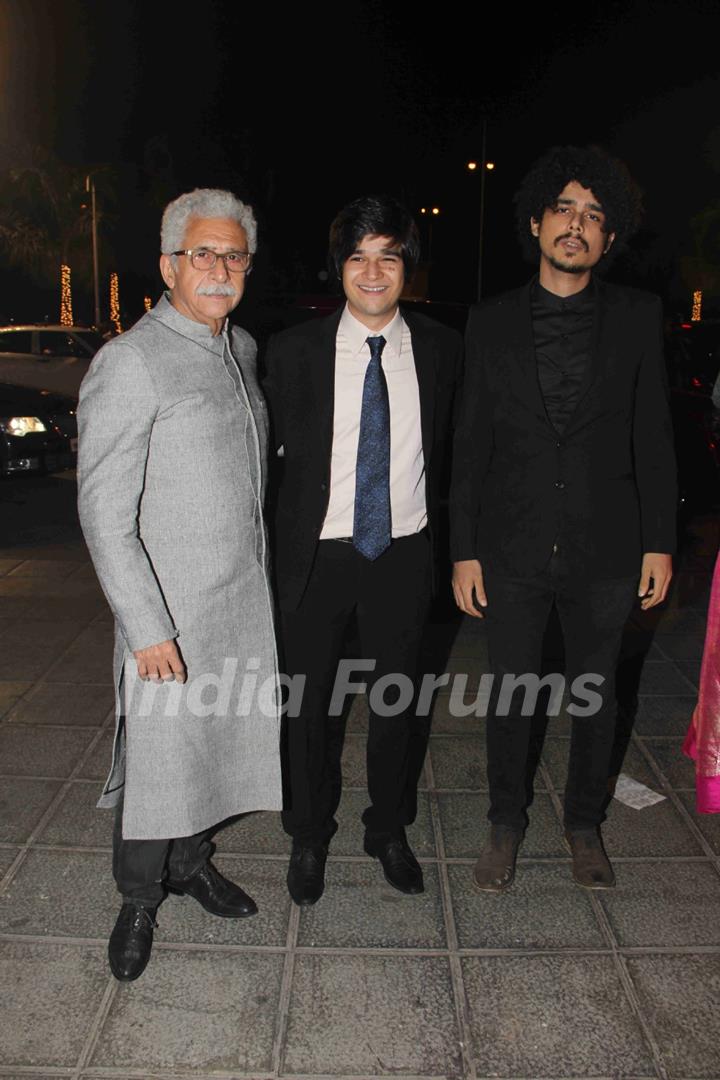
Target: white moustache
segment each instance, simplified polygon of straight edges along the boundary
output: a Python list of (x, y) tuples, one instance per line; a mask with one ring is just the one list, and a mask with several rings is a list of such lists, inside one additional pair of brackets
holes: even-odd
[(201, 286), (196, 289), (196, 295), (203, 296), (210, 296), (235, 297), (236, 293), (234, 289), (228, 284), (218, 284), (214, 286)]

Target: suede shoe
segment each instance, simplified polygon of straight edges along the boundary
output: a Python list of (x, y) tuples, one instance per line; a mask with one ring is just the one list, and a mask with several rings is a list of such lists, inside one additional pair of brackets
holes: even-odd
[(315, 904), (323, 895), (325, 883), (325, 868), (328, 848), (324, 846), (303, 846), (293, 841), (287, 876), (287, 885), (289, 893), (294, 903), (300, 906), (309, 906)]
[(253, 899), (238, 886), (224, 877), (209, 860), (188, 878), (180, 880), (170, 879), (166, 882), (168, 891), (180, 895), (188, 895), (194, 897), (206, 911), (214, 915), (225, 918), (241, 918), (251, 916), (257, 913), (257, 906)]
[(364, 841), (364, 849), (368, 855), (378, 858), (382, 866), (386, 881), (394, 888), (406, 894), (419, 894), (424, 892), (424, 883), (422, 870), (407, 842), (404, 837), (393, 837), (381, 839), (370, 838), (366, 835)]
[(150, 959), (154, 929), (157, 925), (155, 920), (156, 908), (125, 902), (122, 906), (108, 942), (108, 958), (111, 971), (118, 981), (133, 981), (143, 973)]
[(490, 830), (489, 842), (477, 861), (473, 870), (473, 885), (477, 891), (501, 892), (510, 887), (514, 879), (517, 854), (525, 832), (508, 826), (493, 824)]
[(572, 868), (574, 882), (587, 889), (609, 889), (615, 887), (615, 876), (610, 862), (605, 852), (599, 828), (580, 830), (565, 830), (565, 843), (572, 856)]

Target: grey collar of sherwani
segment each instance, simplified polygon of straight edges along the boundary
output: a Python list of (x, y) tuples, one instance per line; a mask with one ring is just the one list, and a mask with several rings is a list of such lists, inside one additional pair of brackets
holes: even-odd
[(170, 294), (167, 290), (160, 298), (149, 314), (161, 322), (170, 329), (193, 341), (213, 351), (217, 351), (217, 343), (227, 336), (229, 328), (229, 320), (226, 318), (220, 335), (214, 336), (209, 326), (203, 323), (190, 319), (178, 312), (171, 302)]

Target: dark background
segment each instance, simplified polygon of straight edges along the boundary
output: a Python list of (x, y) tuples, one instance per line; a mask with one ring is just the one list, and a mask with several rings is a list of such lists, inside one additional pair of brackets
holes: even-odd
[[(442, 208), (433, 228), (430, 296), (468, 302), (475, 297), (480, 175), (467, 172), (466, 161), (480, 156), (483, 121), (487, 126), (487, 151), (497, 168), (487, 175), (484, 274), (486, 294), (517, 284), (529, 276), (514, 236), (512, 194), (532, 159), (553, 143), (598, 143), (624, 159), (645, 193), (646, 226), (612, 277), (659, 290), (674, 311), (689, 311), (693, 256), (713, 261), (720, 229), (706, 231), (699, 253), (697, 217), (716, 220), (720, 174), (720, 14), (717, 0), (604, 2), (601, 6), (546, 4), (523, 14), (515, 4), (464, 6), (451, 1), (427, 9), (399, 0), (359, 0), (352, 4), (244, 4), (213, 0), (186, 6), (149, 0), (0, 0), (0, 173), (22, 161), (32, 146), (41, 146), (79, 170), (108, 164), (111, 170), (97, 173), (103, 273), (119, 270), (122, 307), (133, 318), (141, 312), (144, 291), (156, 296), (161, 284), (156, 271), (159, 219), (164, 202), (193, 186), (227, 186), (254, 204), (259, 218), (261, 251), (249, 287), (249, 302), (272, 291), (320, 291), (328, 224), (339, 206), (356, 195), (382, 190), (401, 196), (413, 211), (432, 203)], [(0, 317), (57, 319), (57, 290), (41, 290), (0, 257)], [(88, 282), (75, 281), (76, 320), (93, 317)]]

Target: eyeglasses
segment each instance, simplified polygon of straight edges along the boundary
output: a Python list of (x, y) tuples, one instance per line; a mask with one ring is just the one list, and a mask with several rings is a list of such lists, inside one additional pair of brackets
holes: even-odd
[(218, 259), (222, 260), (227, 271), (231, 273), (237, 273), (248, 272), (252, 263), (252, 254), (244, 251), (232, 251), (224, 253), (218, 253), (206, 248), (178, 250), (170, 254), (174, 256), (187, 255), (190, 259), (193, 268), (203, 271), (214, 269)]

